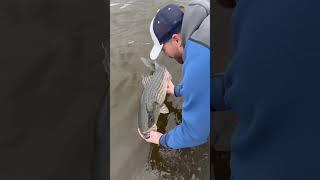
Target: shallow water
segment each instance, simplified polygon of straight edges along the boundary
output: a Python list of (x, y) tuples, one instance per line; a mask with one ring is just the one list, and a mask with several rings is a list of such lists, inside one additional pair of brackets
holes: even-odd
[[(141, 62), (140, 57), (149, 57), (149, 53), (152, 47), (152, 42), (149, 32), (149, 25), (156, 11), (165, 5), (173, 2), (186, 5), (187, 1), (173, 1), (137, 0), (135, 1), (110, 1), (110, 8), (110, 94), (110, 117), (110, 176), (112, 180), (132, 179), (141, 180), (164, 179), (209, 179), (209, 145), (207, 144), (199, 147), (180, 150), (169, 150), (161, 149), (157, 146), (146, 143), (137, 133), (138, 123), (138, 117), (139, 99), (142, 92), (141, 75), (150, 74), (151, 71)], [(163, 132), (175, 126), (181, 119), (181, 107), (182, 99), (176, 98), (172, 96), (168, 96), (165, 102), (171, 113), (160, 116), (157, 126), (159, 131)], [(165, 65), (173, 78), (173, 83), (176, 84), (180, 81), (181, 75), (181, 66), (173, 60), (160, 55), (159, 63)]]

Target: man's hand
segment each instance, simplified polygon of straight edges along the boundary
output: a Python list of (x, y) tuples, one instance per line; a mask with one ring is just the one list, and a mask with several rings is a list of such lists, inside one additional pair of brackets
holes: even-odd
[(151, 131), (149, 135), (150, 135), (149, 138), (145, 139), (147, 138), (144, 138), (142, 134), (141, 134), (139, 129), (138, 128), (138, 132), (141, 137), (145, 140), (150, 143), (158, 144), (159, 145), (160, 138), (163, 134), (159, 132), (155, 131)]
[(169, 79), (166, 81), (168, 81), (167, 85), (167, 89), (166, 93), (170, 95), (174, 94), (174, 85), (171, 80), (172, 79), (167, 78)]

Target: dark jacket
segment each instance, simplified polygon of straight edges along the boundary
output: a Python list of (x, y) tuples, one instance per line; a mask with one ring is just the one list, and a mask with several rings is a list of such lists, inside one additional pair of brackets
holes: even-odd
[(313, 0), (306, 2), (295, 0), (285, 0), (281, 1), (269, 0), (250, 1), (246, 0), (238, 0), (234, 13), (234, 54), (231, 62), (224, 76), (216, 77), (213, 82), (217, 86), (213, 88), (214, 92), (212, 110), (224, 110), (229, 107), (241, 119), (233, 135), (231, 147), (231, 166), (232, 180), (281, 180), (285, 179), (296, 180), (306, 179), (311, 180), (320, 179), (319, 169), (320, 155), (319, 132), (320, 122), (319, 106), (320, 98), (320, 87), (318, 71), (320, 64), (320, 53), (319, 49), (320, 35), (320, 20), (319, 1)]

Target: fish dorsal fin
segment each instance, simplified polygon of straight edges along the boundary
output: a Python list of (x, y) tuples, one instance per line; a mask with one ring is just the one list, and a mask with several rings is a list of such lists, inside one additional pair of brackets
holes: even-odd
[(169, 110), (165, 104), (163, 104), (160, 108), (160, 113), (165, 114), (169, 113)]
[(145, 66), (149, 68), (153, 71), (155, 71), (155, 62), (154, 62), (151, 60), (149, 60), (143, 57), (140, 57), (141, 61), (143, 62)]
[(151, 78), (154, 76), (150, 75), (145, 75), (147, 76), (142, 76), (142, 83), (144, 88), (148, 85), (150, 84), (151, 80)]

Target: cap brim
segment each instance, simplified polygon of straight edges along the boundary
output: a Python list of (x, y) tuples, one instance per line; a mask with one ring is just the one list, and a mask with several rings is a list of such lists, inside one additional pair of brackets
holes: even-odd
[(156, 60), (160, 53), (162, 49), (163, 45), (164, 44), (160, 45), (154, 45), (150, 53), (150, 57), (152, 60)]

